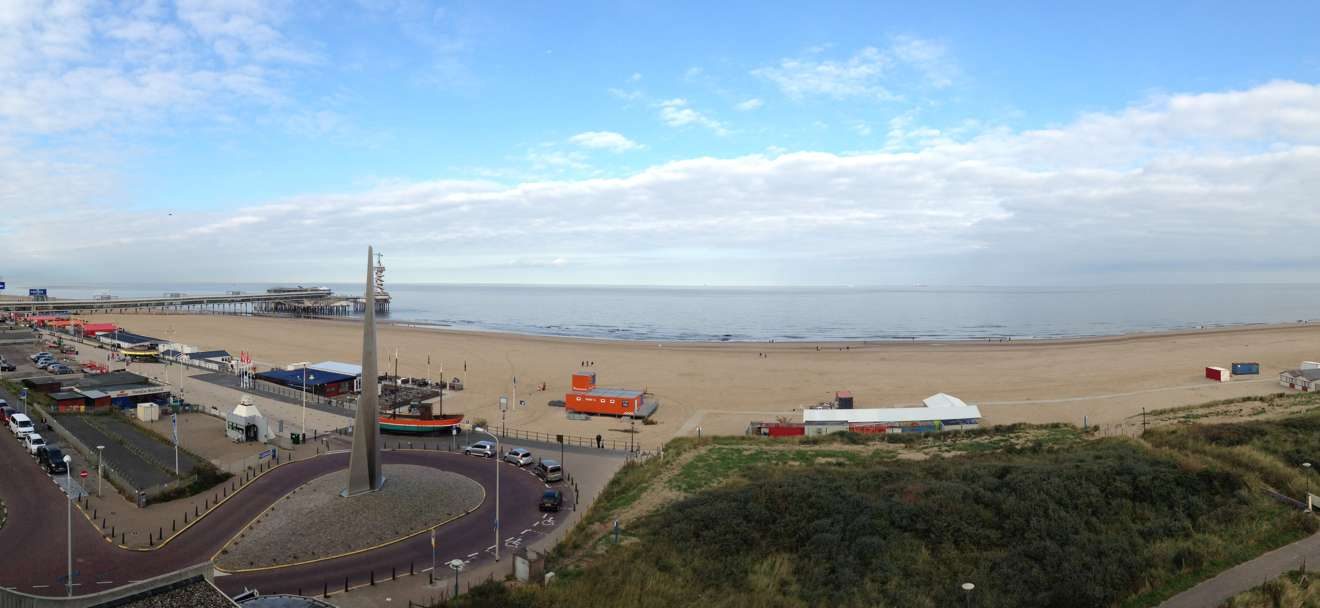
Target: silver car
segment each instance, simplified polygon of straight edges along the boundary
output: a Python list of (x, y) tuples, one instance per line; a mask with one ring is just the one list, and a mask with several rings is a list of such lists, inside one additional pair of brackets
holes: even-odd
[(484, 440), (476, 442), (465, 447), (463, 451), (464, 455), (474, 455), (484, 457), (496, 457), (496, 448), (493, 442)]
[(504, 460), (517, 466), (522, 467), (533, 463), (534, 459), (531, 452), (524, 448), (514, 448), (505, 453)]

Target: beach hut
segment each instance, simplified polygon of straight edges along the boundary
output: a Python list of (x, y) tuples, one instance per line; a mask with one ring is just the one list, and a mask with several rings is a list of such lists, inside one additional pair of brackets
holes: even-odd
[(228, 438), (237, 443), (260, 441), (264, 442), (274, 437), (270, 433), (267, 422), (256, 406), (252, 404), (247, 396), (241, 398), (240, 403), (230, 413), (226, 414), (226, 434)]
[(66, 391), (51, 393), (50, 397), (54, 404), (54, 411), (61, 413), (80, 413), (84, 412), (86, 403), (83, 395), (75, 392)]
[(1280, 373), (1280, 385), (1305, 392), (1311, 392), (1320, 390), (1320, 368), (1313, 368), (1309, 369), (1302, 369), (1288, 370)]
[(1231, 373), (1229, 369), (1218, 367), (1205, 367), (1205, 377), (1220, 382), (1228, 382), (1231, 378)]

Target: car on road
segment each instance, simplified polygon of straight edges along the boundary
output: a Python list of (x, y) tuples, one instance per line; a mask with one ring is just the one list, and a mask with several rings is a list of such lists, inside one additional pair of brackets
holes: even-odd
[(44, 438), (39, 434), (35, 432), (29, 432), (24, 437), (24, 446), (30, 455), (36, 456), (37, 449), (46, 445)]
[(41, 467), (48, 473), (52, 475), (67, 474), (68, 471), (67, 466), (63, 461), (64, 455), (59, 447), (47, 445), (37, 449), (37, 460)]
[(34, 431), (34, 425), (29, 417), (21, 413), (10, 415), (9, 426), (12, 433), (21, 441), (25, 435)]
[(504, 457), (505, 461), (520, 467), (534, 463), (534, 458), (529, 450), (517, 447), (508, 451)]
[(559, 490), (547, 490), (542, 495), (539, 502), (539, 511), (545, 511), (558, 512), (562, 508), (563, 502), (563, 493)]
[(533, 470), (536, 475), (545, 482), (555, 482), (563, 480), (562, 466), (558, 461), (549, 459), (541, 459), (535, 466)]
[(490, 441), (478, 441), (465, 447), (463, 451), (464, 455), (475, 455), (483, 457), (492, 457), (496, 456), (497, 451), (494, 443)]

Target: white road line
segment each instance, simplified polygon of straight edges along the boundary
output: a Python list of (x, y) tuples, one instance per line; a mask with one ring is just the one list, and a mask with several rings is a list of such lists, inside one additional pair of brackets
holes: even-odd
[(96, 585), (97, 584), (103, 584), (101, 585), (109, 584), (113, 584), (113, 581), (97, 581)]
[(38, 588), (47, 588), (50, 586), (48, 585), (34, 585), (31, 587), (35, 589)]
[(466, 557), (470, 558), (473, 558), (479, 555), (479, 552), (473, 552), (475, 553), (471, 553)]
[(532, 531), (530, 528), (529, 529), (525, 529), (519, 534), (524, 534), (524, 535)]

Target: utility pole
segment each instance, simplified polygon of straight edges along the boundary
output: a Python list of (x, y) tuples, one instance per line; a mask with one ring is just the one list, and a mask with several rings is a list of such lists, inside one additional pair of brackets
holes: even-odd
[(1142, 434), (1144, 435), (1147, 429), (1147, 424), (1146, 409), (1144, 406), (1142, 409)]

